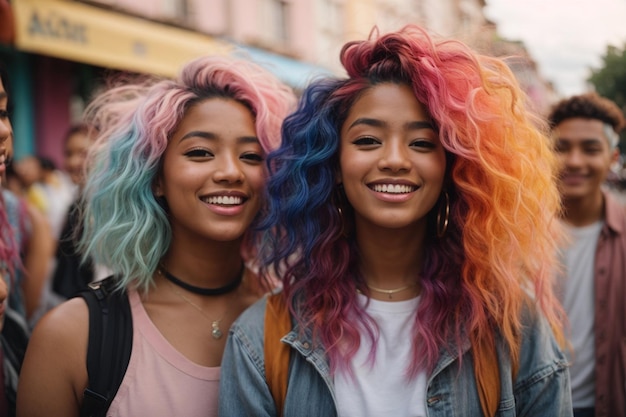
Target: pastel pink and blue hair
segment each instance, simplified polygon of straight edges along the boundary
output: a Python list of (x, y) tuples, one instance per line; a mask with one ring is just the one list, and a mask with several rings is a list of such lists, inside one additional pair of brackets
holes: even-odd
[[(166, 211), (153, 194), (153, 186), (160, 169), (161, 158), (171, 136), (186, 113), (194, 104), (213, 98), (228, 98), (242, 103), (253, 113), (258, 139), (267, 153), (279, 144), (281, 123), (295, 101), (292, 91), (271, 74), (252, 62), (230, 57), (211, 56), (197, 59), (185, 65), (178, 79), (118, 86), (107, 91), (96, 98), (87, 111), (87, 121), (100, 132), (90, 155), (90, 168), (85, 186), (83, 223), (86, 230), (80, 242), (83, 252), (97, 263), (105, 265), (121, 278), (120, 285), (125, 286), (132, 282), (140, 288), (147, 289), (160, 259), (168, 249), (172, 237)], [(242, 253), (246, 254), (252, 251), (256, 239), (248, 234)]]

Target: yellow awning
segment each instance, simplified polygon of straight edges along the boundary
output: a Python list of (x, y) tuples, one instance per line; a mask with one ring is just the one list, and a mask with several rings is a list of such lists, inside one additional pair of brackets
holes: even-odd
[(177, 28), (110, 11), (81, 3), (55, 0), (12, 0), (16, 22), (16, 47), (21, 50), (90, 64), (107, 68), (112, 68), (172, 77), (176, 75), (183, 64), (192, 59), (204, 55), (227, 54), (232, 47), (229, 43), (195, 32)]

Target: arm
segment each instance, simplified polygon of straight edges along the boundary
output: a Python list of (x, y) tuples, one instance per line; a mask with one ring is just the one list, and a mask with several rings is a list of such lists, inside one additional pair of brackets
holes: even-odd
[(17, 397), (17, 417), (78, 417), (84, 390), (87, 384), (86, 355), (88, 335), (88, 310), (83, 298), (73, 298), (47, 313), (36, 325), (30, 340), (20, 375)]
[(48, 275), (54, 250), (54, 241), (50, 227), (45, 218), (40, 212), (29, 204), (27, 204), (27, 211), (31, 226), (31, 232), (28, 239), (23, 262), (26, 273), (22, 282), (22, 288), (27, 318), (30, 318), (40, 305), (42, 294), (46, 279)]
[(547, 322), (539, 312), (524, 326), (520, 356), (520, 363), (517, 377), (514, 383), (517, 415), (523, 417), (552, 416), (557, 417), (571, 417), (573, 412), (571, 397), (570, 379), (567, 359), (558, 345)]

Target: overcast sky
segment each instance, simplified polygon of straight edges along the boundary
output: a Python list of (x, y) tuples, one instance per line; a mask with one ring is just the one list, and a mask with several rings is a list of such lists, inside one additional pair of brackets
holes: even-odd
[(626, 0), (486, 0), (485, 14), (489, 19), (497, 24), (499, 34), (504, 38), (523, 41), (527, 49), (539, 66), (540, 73), (554, 84), (557, 91), (564, 96), (585, 92), (585, 79), (590, 75), (590, 68), (598, 68), (602, 62), (601, 58), (605, 53), (608, 43), (622, 48), (626, 42)]

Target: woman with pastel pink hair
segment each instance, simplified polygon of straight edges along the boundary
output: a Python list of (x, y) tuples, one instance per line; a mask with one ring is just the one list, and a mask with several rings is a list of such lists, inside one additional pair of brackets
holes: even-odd
[[(49, 312), (36, 326), (27, 351), (18, 388), (18, 416), (52, 416), (216, 416), (221, 359), (229, 326), (244, 309), (258, 299), (268, 288), (256, 273), (254, 260), (257, 238), (254, 227), (265, 201), (265, 156), (279, 144), (281, 123), (295, 101), (290, 89), (253, 62), (214, 55), (197, 59), (185, 65), (177, 79), (117, 86), (97, 97), (88, 110), (86, 120), (99, 134), (88, 155), (88, 171), (81, 199), (83, 231), (79, 246), (83, 256), (113, 272), (108, 279), (91, 285), (100, 305), (105, 301), (110, 308), (88, 308), (89, 296), (72, 298)], [(98, 318), (119, 328), (130, 320), (132, 335), (89, 345)], [(124, 367), (119, 385), (109, 384), (119, 366)], [(111, 350), (119, 354), (120, 360), (99, 361)], [(125, 363), (123, 346), (133, 345)], [(102, 356), (90, 354), (95, 348)]]

